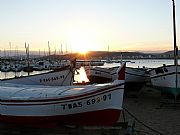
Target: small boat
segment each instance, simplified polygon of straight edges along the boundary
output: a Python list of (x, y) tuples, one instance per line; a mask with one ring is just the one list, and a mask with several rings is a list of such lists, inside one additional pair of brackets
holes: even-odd
[(124, 89), (125, 64), (118, 69), (118, 78), (114, 82), (102, 84), (93, 85), (77, 86), (59, 86), (61, 87), (53, 86), (49, 86), (31, 85), (33, 86), (25, 85), (21, 85), (15, 84), (1, 83), (0, 92), (0, 123), (23, 125), (34, 126), (50, 124), (58, 124), (65, 125), (63, 124), (74, 125), (79, 125), (110, 126), (115, 124), (118, 122), (122, 109)]
[(26, 76), (22, 76), (13, 78), (2, 79), (1, 82), (6, 83), (25, 84), (23, 85), (42, 85), (59, 86), (72, 85), (73, 83), (73, 78), (75, 69), (70, 66), (65, 66), (67, 67), (64, 67), (54, 70), (38, 74)]
[(15, 72), (19, 72), (22, 71), (23, 68), (21, 64), (15, 63), (12, 65), (11, 66), (11, 71)]
[(174, 64), (172, 65), (166, 65), (164, 64), (163, 66), (155, 68), (149, 71), (151, 79), (152, 86), (156, 88), (162, 92), (164, 93), (168, 93), (174, 96), (175, 100), (180, 93), (180, 65), (178, 65), (178, 59), (177, 61), (178, 53), (178, 47), (176, 43), (176, 34), (175, 17), (175, 5), (174, 0), (172, 0), (173, 4), (173, 19), (174, 37)]
[(9, 64), (3, 63), (5, 64), (1, 65), (1, 72), (9, 72), (11, 69)]
[(89, 67), (85, 67), (85, 71), (88, 79), (89, 79), (90, 83), (104, 83), (111, 82), (112, 80), (112, 78), (110, 74), (110, 70), (109, 68), (99, 67), (87, 66)]
[[(142, 88), (142, 86), (146, 84), (149, 80), (149, 76), (145, 68), (138, 68), (126, 67), (125, 72), (125, 89), (128, 90), (133, 89), (133, 90), (137, 89), (138, 90)], [(109, 68), (101, 67), (91, 67), (85, 68), (86, 73), (87, 75), (88, 80), (89, 78), (90, 83), (102, 83), (114, 81), (117, 76), (117, 72), (118, 66)]]
[[(151, 82), (153, 87), (157, 89), (163, 91), (161, 92), (172, 94), (175, 98), (180, 92), (180, 65), (177, 66), (177, 69), (175, 65), (163, 65), (165, 66), (158, 67), (150, 70), (149, 73), (150, 71)], [(176, 71), (176, 69), (177, 70), (177, 74)]]

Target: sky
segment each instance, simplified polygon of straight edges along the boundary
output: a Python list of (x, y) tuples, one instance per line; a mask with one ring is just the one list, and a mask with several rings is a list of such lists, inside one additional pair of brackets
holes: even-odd
[[(44, 51), (48, 51), (48, 40), (51, 51), (55, 50), (60, 51), (62, 46), (63, 51), (73, 52), (94, 51), (108, 51), (108, 45), (109, 47), (109, 51), (131, 51), (154, 52), (161, 52), (171, 50), (173, 49), (172, 12), (172, 0), (0, 0), (0, 50), (12, 50), (16, 49), (20, 50), (24, 50), (25, 42), (30, 45), (30, 50)], [(175, 0), (176, 8), (177, 46), (180, 42), (180, 0)]]

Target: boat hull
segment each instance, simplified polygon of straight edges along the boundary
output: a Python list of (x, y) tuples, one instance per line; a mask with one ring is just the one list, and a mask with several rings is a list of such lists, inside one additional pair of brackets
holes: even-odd
[(106, 110), (101, 110), (97, 111), (87, 112), (75, 114), (71, 114), (63, 116), (59, 115), (55, 116), (33, 116), (1, 116), (0, 121), (1, 122), (8, 124), (26, 125), (29, 126), (35, 126), (42, 125), (40, 126), (56, 125), (67, 125), (65, 124), (74, 125), (82, 125), (95, 126), (93, 125), (99, 126), (103, 126), (101, 125), (107, 126), (115, 124), (115, 122), (117, 122), (121, 113), (121, 110), (115, 109), (104, 109)]
[(99, 76), (95, 76), (91, 75), (89, 76), (87, 76), (87, 77), (91, 83), (105, 83), (110, 82), (113, 80), (110, 78), (103, 77)]
[(34, 75), (18, 77), (14, 78), (5, 79), (1, 80), (1, 82), (8, 83), (22, 84), (29, 85), (40, 85), (57, 86), (63, 86), (72, 85), (73, 83), (73, 69), (72, 69), (68, 66), (63, 68), (62, 68), (56, 71), (52, 71), (44, 73)]
[(163, 93), (171, 94), (173, 96), (178, 96), (180, 92), (180, 88), (176, 88), (164, 87), (154, 86), (152, 87), (161, 91)]
[[(34, 92), (39, 96), (43, 88), (38, 88), (30, 90), (23, 88), (17, 88), (13, 91), (15, 96), (8, 99), (7, 98), (1, 99), (0, 114), (1, 112), (0, 121), (1, 123), (16, 124), (23, 125), (36, 126), (44, 124), (50, 124), (55, 123), (65, 125), (63, 124), (84, 125), (101, 125), (108, 126), (117, 123), (121, 113), (122, 109), (123, 98), (124, 88), (124, 84), (117, 84), (109, 85), (109, 84), (105, 86), (91, 86), (77, 87), (75, 90), (75, 86), (70, 86), (65, 90), (63, 90), (63, 94), (65, 92), (69, 93), (73, 93), (79, 89), (81, 90), (80, 94), (71, 94), (71, 96), (63, 96), (63, 97), (58, 94), (52, 98), (46, 98), (46, 94), (44, 94), (44, 97), (38, 98), (35, 97), (26, 99), (26, 96), (22, 96), (22, 99), (17, 99), (21, 94), (29, 95)], [(2, 92), (5, 92), (8, 97), (9, 94), (2, 90)], [(52, 87), (49, 87), (49, 91), (51, 91)], [(20, 93), (17, 96), (16, 93)], [(56, 91), (60, 88), (56, 88), (58, 89), (54, 91)], [(30, 93), (28, 94), (28, 90)], [(23, 91), (26, 90), (27, 92)], [(12, 93), (12, 91), (9, 92)]]
[[(132, 82), (137, 83), (145, 83), (149, 81), (149, 76), (146, 72), (146, 69), (140, 68), (126, 67), (125, 74), (125, 82), (128, 83), (134, 83)], [(117, 67), (116, 67), (111, 70), (112, 80), (115, 80), (117, 75), (117, 72), (116, 74)]]
[[(85, 68), (86, 74), (88, 78), (91, 83), (102, 83), (111, 82), (112, 80), (112, 78), (110, 74), (110, 70), (108, 68), (94, 67), (87, 67)], [(117, 72), (118, 67), (116, 70)]]
[[(176, 72), (176, 66), (172, 65), (168, 65), (170, 66), (164, 66), (153, 69), (148, 72), (150, 72), (151, 82), (153, 87), (163, 92), (171, 94), (176, 97), (178, 94), (179, 96), (180, 90), (180, 66), (177, 66), (177, 75)], [(177, 85), (176, 83), (177, 81)]]

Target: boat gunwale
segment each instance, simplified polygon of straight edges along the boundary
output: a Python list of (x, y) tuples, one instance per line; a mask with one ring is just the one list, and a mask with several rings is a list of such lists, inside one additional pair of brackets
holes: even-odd
[(0, 79), (1, 82), (9, 80), (19, 79), (24, 78), (30, 77), (39, 76), (51, 73), (55, 73), (61, 71), (71, 69), (71, 66), (67, 66), (53, 70), (48, 71), (50, 72), (39, 73), (41, 74), (36, 74), (28, 76), (22, 76), (11, 78)]
[[(174, 65), (167, 65), (163, 66), (159, 66), (155, 68), (151, 68), (151, 69), (147, 71), (150, 72), (153, 70), (154, 70), (158, 68), (169, 67), (176, 66)], [(179, 66), (180, 66), (180, 65), (176, 65)]]
[[(94, 91), (90, 91), (90, 92), (88, 91), (84, 93), (79, 94), (71, 96), (61, 97), (51, 98), (53, 97), (49, 98), (35, 99), (25, 99), (27, 100), (23, 99), (0, 99), (0, 104), (2, 105), (3, 103), (1, 102), (18, 102), (16, 103), (21, 102), (19, 103), (26, 102), (43, 102), (56, 101), (63, 100), (68, 100), (78, 98), (83, 96), (87, 96), (91, 94), (100, 93), (103, 91), (103, 92), (107, 92), (108, 90), (110, 91), (109, 89), (113, 89), (111, 91), (116, 90), (115, 88), (119, 87), (124, 85), (124, 83), (120, 83), (122, 84), (111, 85), (107, 87), (103, 88), (99, 88)], [(125, 89), (123, 88), (117, 88), (120, 89)], [(39, 98), (38, 96), (37, 98)], [(64, 101), (66, 102), (68, 101)]]

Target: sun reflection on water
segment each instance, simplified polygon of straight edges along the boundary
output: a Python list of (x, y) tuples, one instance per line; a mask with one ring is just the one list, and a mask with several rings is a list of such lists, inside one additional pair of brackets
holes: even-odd
[[(89, 82), (89, 80), (88, 80), (84, 67), (82, 67), (79, 70), (77, 70), (78, 71), (78, 73), (76, 72), (74, 79), (76, 82), (82, 83), (82, 82)], [(79, 74), (78, 74), (79, 73)]]

